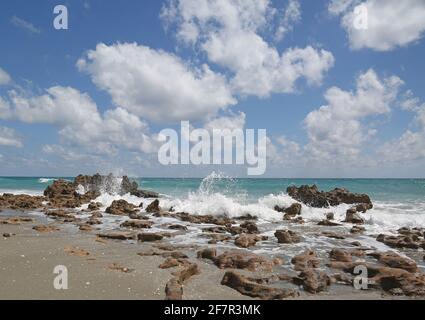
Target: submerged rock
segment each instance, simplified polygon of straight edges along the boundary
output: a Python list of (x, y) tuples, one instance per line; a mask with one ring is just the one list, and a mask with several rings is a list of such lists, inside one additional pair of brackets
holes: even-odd
[(372, 205), (372, 203), (369, 196), (365, 194), (360, 194), (352, 193), (345, 189), (341, 188), (337, 188), (329, 192), (319, 191), (316, 185), (310, 186), (304, 185), (300, 187), (292, 186), (287, 188), (287, 194), (296, 200), (313, 207), (322, 208), (326, 208), (330, 206), (336, 206), (342, 204), (365, 204)]

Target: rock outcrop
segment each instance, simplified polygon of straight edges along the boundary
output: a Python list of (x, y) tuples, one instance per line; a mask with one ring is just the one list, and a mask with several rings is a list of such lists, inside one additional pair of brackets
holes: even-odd
[(313, 207), (322, 208), (326, 208), (330, 206), (336, 206), (342, 204), (365, 204), (370, 208), (372, 207), (372, 203), (369, 196), (365, 194), (360, 194), (352, 193), (345, 189), (341, 188), (337, 188), (329, 192), (319, 191), (316, 185), (310, 186), (304, 185), (300, 187), (292, 186), (287, 188), (287, 194), (296, 200)]

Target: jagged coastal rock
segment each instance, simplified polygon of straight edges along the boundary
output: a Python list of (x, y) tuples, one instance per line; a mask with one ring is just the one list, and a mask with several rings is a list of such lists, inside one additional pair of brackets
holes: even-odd
[(296, 200), (301, 202), (312, 207), (321, 208), (327, 208), (331, 206), (336, 206), (342, 204), (363, 204), (362, 209), (366, 208), (371, 209), (373, 206), (371, 200), (369, 196), (365, 194), (360, 194), (352, 193), (345, 189), (341, 188), (337, 188), (329, 192), (319, 191), (316, 185), (310, 186), (304, 185), (299, 187), (293, 186), (287, 187), (287, 194)]

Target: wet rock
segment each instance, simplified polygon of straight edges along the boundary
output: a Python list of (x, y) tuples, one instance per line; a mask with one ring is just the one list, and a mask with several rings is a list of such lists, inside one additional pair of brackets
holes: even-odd
[(267, 240), (268, 238), (269, 237), (254, 235), (256, 234), (242, 234), (236, 238), (234, 243), (235, 243), (236, 246), (243, 248), (248, 248), (256, 245), (257, 242)]
[(278, 239), (278, 243), (287, 244), (297, 243), (301, 241), (302, 238), (296, 232), (289, 230), (276, 230), (275, 234), (274, 234), (277, 239)]
[(97, 235), (101, 238), (105, 238), (117, 240), (134, 240), (138, 237), (137, 236), (136, 234), (131, 232), (116, 231), (114, 232), (107, 232), (99, 234)]
[(284, 212), (285, 213), (291, 216), (301, 215), (302, 205), (298, 203), (295, 203), (290, 206), (290, 207), (285, 209)]
[(251, 221), (247, 221), (243, 223), (239, 226), (243, 229), (244, 233), (251, 234), (255, 234), (259, 233), (259, 230), (256, 224), (257, 223), (255, 223)]
[(245, 269), (251, 271), (272, 271), (274, 265), (272, 261), (270, 261), (263, 257), (249, 252), (236, 250), (230, 250), (232, 251), (227, 251), (222, 254), (218, 256), (213, 260), (216, 266), (221, 269), (231, 268), (234, 269)]
[(173, 275), (177, 277), (178, 281), (183, 284), (189, 280), (192, 277), (201, 273), (198, 265), (196, 263), (192, 263), (186, 260), (179, 260), (180, 264), (184, 267), (182, 269), (173, 273)]
[(46, 211), (45, 214), (50, 217), (55, 219), (56, 218), (73, 218), (69, 211), (61, 210), (52, 210), (50, 211)]
[(163, 269), (167, 269), (176, 267), (180, 265), (182, 263), (178, 261), (180, 260), (170, 257), (163, 262), (163, 263), (159, 265), (159, 268)]
[(319, 226), (327, 226), (332, 227), (341, 226), (341, 224), (336, 223), (330, 220), (326, 219), (327, 220), (323, 220), (318, 223)]
[(212, 227), (202, 228), (202, 232), (213, 233), (221, 233), (219, 234), (227, 233), (229, 231), (228, 228), (220, 226), (214, 226), (216, 227)]
[(243, 295), (249, 296), (255, 298), (259, 298), (265, 300), (278, 300), (298, 296), (297, 292), (293, 290), (289, 289), (285, 289), (275, 288), (263, 285), (253, 281), (250, 279), (233, 271), (229, 271), (225, 273), (225, 274), (221, 282), (221, 284), (229, 287), (236, 290)]
[(3, 236), (5, 238), (9, 238), (16, 235), (17, 234), (11, 233), (3, 233), (2, 237)]
[(350, 233), (355, 234), (361, 234), (366, 231), (365, 227), (356, 225), (351, 228)]
[(102, 203), (98, 202), (91, 202), (88, 206), (88, 210), (91, 211), (96, 211), (100, 210), (100, 209), (103, 205)]
[(393, 252), (387, 252), (383, 253), (376, 252), (368, 254), (368, 255), (378, 259), (379, 262), (389, 267), (394, 268), (399, 268), (414, 273), (418, 271), (418, 267), (415, 261), (409, 258), (405, 257), (403, 257)]
[(8, 208), (14, 210), (30, 210), (39, 209), (44, 207), (43, 203), (47, 198), (38, 196), (20, 195), (14, 195), (6, 193), (0, 196), (0, 208)]
[(173, 230), (187, 231), (188, 230), (187, 226), (182, 225), (178, 224), (171, 224), (173, 225), (169, 225), (168, 228), (168, 229)]
[(153, 223), (152, 221), (142, 220), (130, 220), (123, 222), (120, 226), (120, 227), (138, 229), (148, 229), (152, 227)]
[(329, 256), (331, 260), (343, 262), (352, 262), (352, 257), (351, 253), (345, 250), (339, 249), (334, 249), (330, 252)]
[(22, 223), (30, 223), (35, 221), (31, 218), (23, 217), (9, 217), (11, 218), (1, 219), (0, 220), (0, 224), (5, 225), (19, 225)]
[(211, 244), (215, 244), (218, 242), (220, 242), (229, 241), (233, 239), (232, 237), (224, 234), (206, 234), (208, 235), (204, 235), (212, 240), (209, 240), (208, 243)]
[(303, 253), (295, 256), (292, 258), (291, 262), (294, 266), (294, 269), (298, 271), (302, 271), (306, 269), (314, 268), (318, 268), (320, 265), (320, 261), (317, 256), (315, 252), (312, 250), (308, 250)]
[(315, 294), (320, 293), (318, 292), (326, 291), (331, 284), (331, 279), (326, 273), (311, 269), (304, 269), (298, 276), (293, 279), (294, 283), (303, 287), (304, 290), (310, 293)]
[(202, 250), (201, 250), (197, 252), (197, 257), (201, 259), (206, 259), (213, 260), (216, 258), (217, 254), (217, 252), (215, 248), (207, 248)]
[(421, 247), (422, 243), (418, 241), (414, 241), (417, 240), (411, 236), (399, 235), (401, 236), (389, 236), (382, 234), (378, 235), (378, 236), (376, 240), (385, 244), (390, 247), (395, 248), (401, 248), (418, 249)]
[(364, 224), (365, 221), (364, 220), (357, 212), (356, 208), (350, 208), (352, 209), (348, 209), (346, 213), (346, 217), (344, 221), (344, 222), (356, 224)]
[(128, 215), (137, 212), (136, 210), (136, 206), (127, 202), (127, 201), (120, 199), (122, 200), (114, 200), (110, 206), (104, 211), (107, 213), (113, 215), (121, 215), (119, 216)]
[(41, 233), (49, 233), (59, 231), (60, 229), (55, 226), (51, 225), (38, 225), (33, 227), (33, 230), (37, 231)]
[(95, 211), (97, 212), (93, 212), (91, 216), (92, 219), (103, 218), (103, 214), (101, 212)]
[(203, 216), (193, 215), (188, 214), (190, 213), (181, 212), (180, 213), (176, 213), (175, 216), (183, 221), (192, 223), (197, 224), (213, 224), (221, 226), (229, 226), (235, 223), (235, 221), (227, 217), (223, 216), (201, 215)]
[(80, 231), (84, 231), (88, 232), (93, 231), (93, 227), (92, 226), (87, 224), (82, 224), (84, 225), (80, 225), (79, 228)]
[(339, 274), (334, 274), (331, 276), (330, 277), (331, 283), (335, 283), (342, 284), (350, 286), (352, 286), (354, 282), (354, 277), (350, 275), (342, 273), (337, 273)]
[(91, 218), (85, 223), (92, 226), (95, 225), (99, 225), (103, 224), (101, 220), (95, 218)]
[(57, 208), (74, 208), (79, 207), (84, 204), (89, 203), (100, 195), (100, 192), (94, 191), (88, 191), (84, 193), (77, 192), (78, 184), (63, 180), (55, 180), (52, 185), (47, 187), (44, 192), (44, 196), (47, 197), (50, 205)]
[(358, 194), (352, 193), (345, 189), (337, 188), (331, 191), (327, 192), (319, 191), (316, 185), (310, 186), (305, 185), (300, 187), (293, 186), (287, 187), (287, 194), (296, 200), (313, 207), (324, 208), (331, 206), (336, 206), (342, 204), (372, 204), (369, 196), (365, 194)]
[(183, 294), (183, 287), (176, 278), (172, 278), (167, 282), (165, 290), (166, 298), (166, 300), (182, 300)]
[(144, 242), (150, 242), (159, 241), (163, 239), (164, 237), (169, 236), (169, 234), (161, 233), (139, 233), (137, 236), (139, 241)]
[(159, 200), (157, 199), (155, 200), (147, 206), (146, 211), (146, 212), (151, 213), (159, 213), (161, 210), (159, 206)]

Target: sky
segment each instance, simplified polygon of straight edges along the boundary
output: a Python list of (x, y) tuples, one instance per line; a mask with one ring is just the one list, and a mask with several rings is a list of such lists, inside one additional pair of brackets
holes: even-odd
[[(214, 170), (233, 177), (246, 177), (246, 165), (162, 165), (158, 162), (159, 134), (165, 128), (179, 129), (181, 121), (190, 121), (192, 128), (267, 129), (267, 171), (260, 177), (365, 178), (425, 178), (425, 40), (425, 2), (421, 0), (187, 0), (105, 1), (97, 0), (49, 1), (4, 0), (0, 7), (0, 176), (72, 176), (81, 173), (109, 172), (148, 177), (204, 177)], [(68, 10), (68, 29), (54, 29), (54, 7), (61, 4)]]

